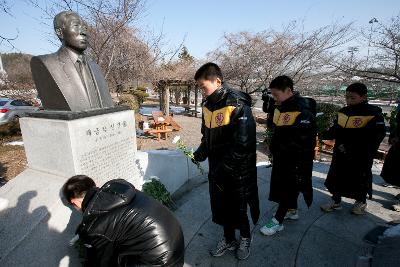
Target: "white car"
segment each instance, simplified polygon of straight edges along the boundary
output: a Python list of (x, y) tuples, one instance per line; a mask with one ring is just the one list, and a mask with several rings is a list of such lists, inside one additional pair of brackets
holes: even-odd
[(0, 98), (0, 125), (2, 125), (17, 119), (23, 116), (28, 112), (32, 112), (38, 110), (39, 108), (33, 106), (29, 103), (23, 100), (12, 99), (6, 98)]

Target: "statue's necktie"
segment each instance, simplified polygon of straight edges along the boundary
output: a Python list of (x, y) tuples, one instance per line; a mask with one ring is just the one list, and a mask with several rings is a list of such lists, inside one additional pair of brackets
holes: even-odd
[(91, 108), (97, 108), (101, 107), (99, 98), (98, 91), (95, 85), (88, 66), (86, 62), (85, 58), (83, 55), (79, 55), (77, 61), (77, 63), (81, 78), (85, 88), (90, 104)]

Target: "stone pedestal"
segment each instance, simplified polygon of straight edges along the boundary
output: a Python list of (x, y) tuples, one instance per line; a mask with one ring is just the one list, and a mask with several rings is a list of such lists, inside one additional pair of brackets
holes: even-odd
[[(0, 206), (0, 266), (47, 266), (76, 267), (81, 266), (76, 249), (69, 246), (69, 241), (74, 235), (81, 218), (80, 214), (62, 202), (60, 191), (66, 180), (73, 175), (84, 174), (93, 178), (99, 186), (112, 179), (120, 178), (128, 180), (140, 190), (144, 181), (157, 175), (171, 193), (182, 192), (191, 189), (190, 185), (201, 183), (205, 178), (181, 151), (136, 151), (136, 137), (134, 111), (118, 108), (84, 112), (38, 112), (20, 120), (28, 166), (26, 170), (0, 188), (0, 200), (7, 204)], [(207, 172), (207, 164), (203, 162), (203, 167)]]
[(136, 152), (136, 136), (134, 112), (123, 108), (113, 108), (86, 112), (39, 112), (20, 119), (25, 150), (28, 162), (28, 168), (5, 185), (0, 188), (0, 198), (8, 204), (0, 209), (0, 266), (80, 266), (76, 250), (68, 245), (81, 218), (79, 214), (69, 207), (65, 206), (60, 197), (60, 191), (67, 178), (77, 174), (84, 174), (93, 178), (99, 187), (109, 180), (119, 178), (126, 179), (140, 189), (142, 185), (142, 177), (137, 174), (135, 162)]
[(76, 116), (71, 116), (71, 112), (67, 113), (57, 112), (50, 112), (35, 114), (31, 117), (21, 118), (20, 122), (28, 164), (28, 168), (67, 178), (77, 174), (83, 174), (92, 177), (99, 186), (112, 179), (121, 178), (129, 181), (140, 188), (141, 184), (135, 170), (136, 138), (134, 112), (130, 110), (115, 111), (93, 116), (89, 113), (76, 113)]

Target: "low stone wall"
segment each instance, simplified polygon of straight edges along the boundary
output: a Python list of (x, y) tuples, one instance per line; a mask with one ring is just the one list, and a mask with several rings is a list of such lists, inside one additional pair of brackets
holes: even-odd
[[(175, 150), (153, 150), (149, 151), (137, 151), (135, 163), (138, 170), (139, 175), (144, 182), (151, 180), (151, 177), (157, 177), (166, 187), (169, 192), (173, 194), (186, 183), (191, 182), (191, 180), (199, 180), (204, 179), (204, 175), (181, 151)], [(206, 161), (201, 163), (204, 172), (208, 172), (208, 163)]]

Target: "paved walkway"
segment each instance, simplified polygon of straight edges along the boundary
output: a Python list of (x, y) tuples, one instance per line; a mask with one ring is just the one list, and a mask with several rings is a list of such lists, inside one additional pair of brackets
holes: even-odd
[[(209, 204), (208, 183), (204, 183), (181, 198), (178, 202), (179, 208), (175, 213), (182, 225), (184, 233), (186, 249), (185, 258), (185, 266), (324, 266), (368, 266), (368, 259), (373, 252), (374, 246), (370, 243), (366, 242), (364, 238), (366, 234), (375, 228), (400, 217), (399, 213), (390, 210), (390, 205), (394, 203), (393, 195), (399, 190), (381, 186), (383, 180), (376, 176), (374, 180), (374, 198), (368, 201), (368, 214), (364, 216), (350, 215), (352, 201), (344, 198), (344, 209), (335, 213), (325, 214), (320, 211), (319, 206), (331, 199), (323, 184), (330, 165), (315, 162), (313, 175), (314, 195), (314, 202), (311, 208), (307, 208), (301, 196), (299, 198), (299, 208), (300, 220), (296, 222), (285, 222), (283, 231), (271, 237), (265, 237), (259, 233), (259, 229), (275, 212), (277, 205), (272, 202), (267, 201), (270, 177), (270, 169), (259, 167), (258, 172), (258, 182), (261, 210), (261, 217), (258, 223), (252, 228), (253, 236), (252, 251), (249, 259), (245, 261), (236, 260), (232, 251), (219, 258), (214, 258), (209, 255), (208, 250), (213, 247), (222, 236), (222, 229), (211, 222), (211, 214)], [(374, 172), (379, 173), (378, 168)]]

